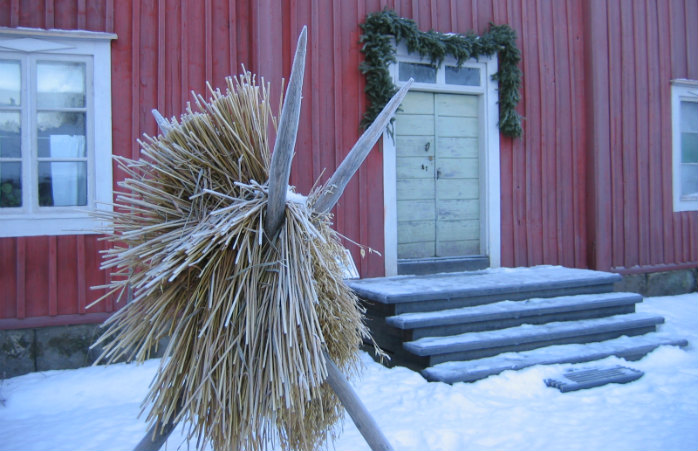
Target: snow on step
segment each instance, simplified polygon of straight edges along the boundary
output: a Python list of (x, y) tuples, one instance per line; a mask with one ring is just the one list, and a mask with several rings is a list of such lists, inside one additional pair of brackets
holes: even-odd
[(612, 284), (622, 279), (618, 274), (557, 266), (536, 266), (528, 268), (491, 268), (486, 270), (457, 273), (446, 273), (423, 276), (401, 276), (382, 278), (372, 278), (346, 281), (348, 285), (362, 298), (387, 304), (435, 299), (446, 299), (471, 296), (481, 296), (511, 292), (517, 293), (530, 292), (541, 289), (555, 289), (573, 286), (591, 286), (603, 284)]
[(609, 332), (615, 332), (651, 326), (663, 323), (664, 319), (660, 316), (644, 313), (634, 313), (587, 320), (555, 322), (541, 325), (524, 325), (505, 329), (481, 332), (473, 332), (443, 337), (427, 337), (404, 343), (403, 347), (408, 351), (419, 356), (426, 356), (481, 349), (536, 342), (542, 340), (560, 339)]
[(534, 298), (522, 301), (505, 301), (477, 306), (428, 312), (406, 313), (386, 318), (386, 324), (403, 329), (481, 322), (509, 318), (518, 318), (557, 313), (604, 308), (638, 303), (642, 301), (642, 296), (634, 293), (610, 293), (585, 295), (563, 296), (552, 298)]
[(430, 381), (439, 381), (448, 383), (461, 382), (471, 382), (509, 370), (518, 370), (536, 365), (586, 362), (603, 359), (610, 356), (615, 356), (636, 359), (645, 355), (660, 346), (687, 346), (688, 342), (671, 334), (655, 332), (631, 337), (625, 336), (600, 342), (581, 344), (569, 344), (549, 346), (528, 351), (503, 353), (492, 357), (466, 361), (454, 361), (442, 363), (427, 368), (422, 371), (423, 376)]

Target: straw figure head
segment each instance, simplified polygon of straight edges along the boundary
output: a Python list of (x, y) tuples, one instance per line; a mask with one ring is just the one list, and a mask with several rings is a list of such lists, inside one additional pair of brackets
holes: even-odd
[[(362, 310), (355, 295), (343, 282), (344, 249), (331, 225), (331, 209), (344, 187), (332, 181), (303, 197), (288, 187), (288, 176), (298, 123), (306, 37), (303, 29), (278, 125), (273, 117), (267, 87), (248, 72), (228, 80), (226, 93), (211, 89), (208, 101), (200, 95), (180, 120), (160, 120), (161, 135), (142, 139), (140, 160), (118, 159), (125, 174), (113, 213), (109, 213), (111, 248), (104, 253), (103, 267), (113, 272), (108, 294), (131, 300), (109, 319), (99, 344), (104, 346), (103, 360), (146, 360), (163, 336), (170, 339), (143, 406), (151, 425), (183, 421), (188, 425), (188, 436), (202, 447), (210, 441), (214, 450), (316, 449), (332, 436), (333, 426), (343, 414), (338, 400), (326, 383), (325, 354), (342, 370), (350, 372), (355, 368), (359, 346), (370, 335), (362, 322)], [(273, 158), (269, 146), (268, 130), (277, 127)]]

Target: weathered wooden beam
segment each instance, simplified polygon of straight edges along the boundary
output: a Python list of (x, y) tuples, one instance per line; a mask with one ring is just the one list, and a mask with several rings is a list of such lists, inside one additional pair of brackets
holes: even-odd
[(325, 189), (319, 196), (314, 205), (315, 210), (319, 212), (329, 212), (338, 201), (350, 180), (359, 168), (381, 135), (404, 98), (414, 79), (410, 78), (400, 90), (393, 96), (373, 122), (357, 141), (353, 147), (327, 183)]
[(270, 167), (269, 196), (264, 225), (265, 232), (270, 239), (275, 238), (283, 222), (286, 205), (286, 198), (291, 166), (299, 123), (306, 52), (307, 34), (307, 27), (304, 26), (299, 37), (280, 119)]
[(137, 445), (133, 449), (133, 451), (158, 451), (162, 446), (178, 423), (173, 419), (177, 416), (177, 412), (175, 412), (168, 423), (163, 426), (162, 422), (157, 422), (146, 434)]
[(327, 381), (352, 419), (357, 428), (364, 438), (372, 451), (393, 451), (392, 447), (369, 412), (365, 407), (356, 393), (351, 386), (346, 378), (337, 367), (327, 353), (325, 353), (325, 360), (328, 373)]
[(162, 134), (165, 135), (172, 129), (172, 127), (168, 120), (162, 116), (162, 114), (156, 109), (152, 109), (151, 112), (155, 119), (157, 124), (160, 129)]

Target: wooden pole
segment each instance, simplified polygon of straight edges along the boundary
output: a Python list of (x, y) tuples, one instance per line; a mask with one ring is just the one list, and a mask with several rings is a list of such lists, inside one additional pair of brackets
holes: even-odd
[(392, 446), (382, 432), (377, 424), (347, 380), (326, 352), (325, 358), (328, 374), (327, 381), (352, 419), (357, 428), (368, 444), (372, 451), (393, 451)]
[(174, 412), (169, 422), (165, 425), (158, 421), (146, 434), (132, 451), (158, 451), (162, 446), (176, 426), (176, 423), (175, 419), (178, 412)]
[(324, 191), (320, 195), (314, 205), (315, 209), (320, 212), (329, 212), (338, 201), (350, 180), (359, 168), (381, 135), (404, 98), (414, 79), (410, 78), (400, 90), (393, 96), (373, 122), (357, 141), (343, 161), (329, 180)]
[(306, 52), (307, 34), (307, 29), (304, 25), (298, 40), (296, 52), (293, 60), (292, 69), (284, 101), (270, 167), (269, 190), (269, 197), (264, 225), (264, 229), (270, 240), (274, 239), (283, 221), (286, 205), (286, 198), (291, 166), (299, 123)]

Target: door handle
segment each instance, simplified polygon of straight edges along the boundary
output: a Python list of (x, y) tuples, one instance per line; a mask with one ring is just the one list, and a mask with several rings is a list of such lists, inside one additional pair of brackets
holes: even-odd
[(437, 169), (436, 174), (436, 179), (438, 180), (440, 178), (441, 174), (441, 170), (439, 169)]
[(430, 142), (427, 142), (424, 147), (425, 152), (429, 152), (430, 146)]

